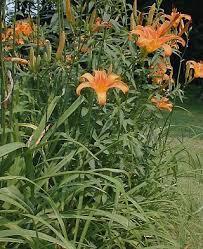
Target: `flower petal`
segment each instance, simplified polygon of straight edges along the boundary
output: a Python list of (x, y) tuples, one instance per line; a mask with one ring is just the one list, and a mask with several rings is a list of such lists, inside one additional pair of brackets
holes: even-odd
[(124, 83), (122, 81), (118, 81), (116, 82), (107, 88), (110, 88), (108, 89), (112, 88), (116, 88), (120, 89), (123, 93), (127, 93), (129, 91), (129, 87)]
[(98, 103), (102, 106), (104, 106), (106, 103), (106, 91), (102, 91), (104, 92), (96, 92), (98, 97)]
[(158, 99), (156, 97), (152, 97), (151, 100), (152, 103), (157, 104), (158, 103)]
[(140, 25), (138, 25), (135, 29), (131, 31), (131, 34), (135, 34), (141, 37), (142, 38), (151, 39), (155, 38), (153, 39), (157, 38), (157, 34), (156, 30), (152, 27), (150, 26), (144, 27)]
[(172, 49), (170, 45), (166, 44), (163, 44), (162, 47), (164, 50), (164, 52), (165, 56), (170, 57), (172, 53)]
[(109, 85), (114, 84), (114, 82), (122, 80), (121, 79), (121, 77), (113, 73), (110, 73), (107, 77), (108, 85), (111, 86)]
[(195, 66), (196, 67), (197, 62), (193, 61), (194, 60), (190, 60), (186, 62), (186, 66), (189, 65), (189, 68), (193, 68), (193, 70)]
[(160, 103), (159, 105), (159, 109), (164, 109), (169, 111), (170, 113), (172, 111), (173, 105), (170, 103)]
[(159, 27), (157, 31), (159, 35), (160, 36), (164, 36), (162, 35), (166, 34), (167, 30), (168, 32), (169, 30), (180, 16), (180, 14), (178, 13), (174, 13), (172, 17), (171, 16), (170, 21), (166, 21)]
[(77, 95), (80, 95), (81, 90), (84, 88), (92, 88), (91, 83), (87, 82), (85, 82), (81, 83), (77, 88), (76, 91)]
[(26, 65), (30, 63), (25, 59), (20, 58), (16, 57), (4, 57), (4, 60), (7, 61), (15, 62), (19, 64)]
[(94, 81), (94, 76), (89, 73), (87, 73), (83, 74), (80, 78), (81, 80), (86, 81), (86, 80), (90, 82), (91, 83), (95, 82)]
[(160, 43), (163, 44), (170, 41), (175, 40), (177, 40), (177, 42), (181, 43), (183, 47), (184, 45), (185, 47), (185, 42), (183, 38), (182, 38), (177, 35), (168, 34), (170, 35), (165, 35), (160, 38), (159, 39)]
[(95, 74), (94, 79), (94, 83), (98, 85), (101, 84), (104, 86), (106, 85), (107, 81), (107, 74), (105, 70), (95, 70), (94, 73)]

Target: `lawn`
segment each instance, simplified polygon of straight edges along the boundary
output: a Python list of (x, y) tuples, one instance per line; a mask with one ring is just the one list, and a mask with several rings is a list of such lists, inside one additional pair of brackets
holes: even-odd
[[(185, 96), (184, 103), (178, 102), (175, 109), (175, 112), (173, 113), (171, 129), (171, 135), (174, 136), (181, 138), (182, 137), (188, 137), (193, 138), (191, 137), (203, 138), (203, 100), (200, 99), (200, 91), (202, 91), (202, 86), (197, 86), (191, 85), (186, 91)], [(203, 146), (202, 149), (203, 151)]]
[(178, 145), (180, 149), (184, 149), (180, 154), (180, 174), (181, 176), (178, 181), (179, 190), (182, 195), (185, 199), (185, 204), (190, 206), (191, 213), (194, 216), (190, 219), (191, 225), (189, 229), (193, 237), (193, 240), (196, 240), (198, 245), (197, 249), (202, 248), (203, 242), (203, 228), (202, 230), (203, 224), (203, 101), (197, 96), (201, 88), (198, 86), (192, 86), (187, 89), (185, 98), (184, 103), (179, 102), (177, 107), (176, 107), (172, 117), (172, 123), (171, 127), (170, 140), (173, 147)]

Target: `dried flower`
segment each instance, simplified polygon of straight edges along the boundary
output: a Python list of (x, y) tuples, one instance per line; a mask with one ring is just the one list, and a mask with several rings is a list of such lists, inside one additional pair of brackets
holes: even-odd
[(8, 61), (16, 63), (23, 65), (28, 65), (29, 64), (28, 60), (17, 57), (4, 57), (4, 60), (7, 61)]

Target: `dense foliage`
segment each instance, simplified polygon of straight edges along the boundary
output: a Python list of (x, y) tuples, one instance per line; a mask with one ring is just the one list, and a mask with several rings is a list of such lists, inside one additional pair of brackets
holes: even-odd
[[(188, 208), (175, 189), (178, 171), (177, 156), (181, 149), (171, 150), (167, 145), (170, 120), (177, 97), (183, 98), (183, 89), (197, 74), (198, 66), (192, 61), (187, 62), (185, 82), (180, 82), (180, 73), (184, 65), (181, 53), (187, 45), (188, 32), (191, 22), (190, 16), (181, 14), (175, 10), (167, 16), (160, 7), (160, 1), (153, 5), (144, 14), (136, 10), (136, 1), (131, 5), (120, 0), (102, 1), (74, 1), (73, 6), (70, 1), (57, 0), (50, 8), (55, 11), (51, 17), (44, 18), (41, 12), (46, 5), (39, 1), (33, 5), (26, 1), (30, 13), (23, 13), (21, 6), (16, 1), (13, 15), (6, 16), (6, 11), (1, 10), (0, 54), (1, 60), (1, 137), (0, 158), (1, 162), (0, 193), (0, 242), (1, 248), (65, 248), (69, 249), (94, 248), (178, 248), (189, 248), (196, 243), (195, 236), (191, 236), (188, 221), (193, 211)], [(176, 80), (174, 79), (170, 56), (174, 52), (180, 62)], [(17, 7), (21, 10), (24, 17), (20, 21)]]

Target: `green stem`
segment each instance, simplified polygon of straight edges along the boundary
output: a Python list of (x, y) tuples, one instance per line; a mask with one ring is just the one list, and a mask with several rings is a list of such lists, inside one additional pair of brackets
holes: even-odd
[(3, 38), (2, 33), (3, 29), (4, 11), (4, 6), (5, 6), (3, 1), (0, 1), (0, 65), (1, 83), (1, 130), (2, 128), (1, 143), (2, 145), (6, 143), (6, 120), (5, 107), (3, 101), (5, 99), (6, 83), (5, 74), (4, 59), (3, 44), (2, 42)]
[(37, 0), (37, 57), (39, 54), (39, 36), (40, 36), (39, 32), (40, 22), (40, 0)]
[(87, 220), (86, 221), (81, 235), (78, 247), (77, 248), (77, 249), (81, 249), (83, 245), (83, 242), (85, 239), (89, 226), (91, 222), (92, 216), (93, 218), (94, 213), (92, 210), (89, 215), (89, 219)]
[[(10, 127), (13, 133), (13, 137), (14, 141), (18, 141), (18, 137), (17, 135), (18, 133), (17, 128), (18, 130), (17, 125), (14, 129), (14, 115), (13, 111), (14, 103), (13, 104), (14, 91), (15, 85), (14, 85), (12, 90), (11, 97), (11, 101), (9, 107), (9, 121)], [(17, 6), (17, 0), (15, 0), (14, 12), (13, 23), (13, 43), (12, 45), (13, 50), (12, 52), (14, 58), (15, 56), (15, 51), (16, 29), (16, 24)], [(15, 72), (15, 69), (14, 62), (12, 64), (12, 77), (14, 81)], [(14, 131), (15, 129), (16, 131), (16, 132)]]
[[(83, 203), (83, 191), (79, 196), (79, 200), (77, 208), (77, 215), (80, 216), (81, 214), (82, 207)], [(77, 218), (76, 221), (75, 225), (74, 238), (74, 242), (76, 242), (79, 229), (80, 219), (81, 218)]]

